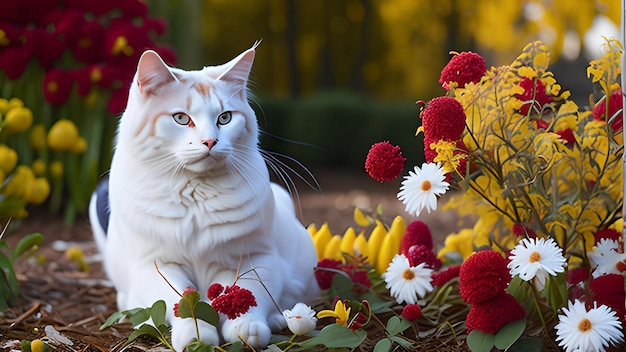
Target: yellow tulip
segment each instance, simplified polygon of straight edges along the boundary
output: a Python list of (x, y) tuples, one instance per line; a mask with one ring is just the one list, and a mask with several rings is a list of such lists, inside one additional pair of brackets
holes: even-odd
[(41, 124), (37, 124), (32, 127), (30, 134), (30, 142), (32, 147), (37, 150), (41, 150), (46, 149), (47, 145), (46, 140), (46, 131), (45, 127)]
[(40, 159), (35, 159), (37, 160), (34, 160), (31, 166), (36, 176), (41, 176), (45, 175), (46, 169), (46, 165), (44, 161)]
[(317, 231), (318, 231), (316, 225), (313, 223), (312, 223), (306, 228), (312, 238)]
[(11, 98), (7, 103), (7, 108), (6, 112), (7, 112), (16, 107), (23, 107), (24, 105), (23, 101), (21, 99), (17, 98), (13, 97), (15, 98)]
[(332, 239), (332, 235), (328, 227), (328, 223), (324, 223), (322, 226), (313, 237), (314, 246), (315, 246), (319, 261), (323, 258), (325, 248), (328, 243)]
[(50, 175), (54, 178), (59, 178), (63, 175), (64, 171), (64, 166), (62, 162), (60, 161), (52, 161), (49, 166)]
[(40, 177), (35, 179), (31, 186), (31, 188), (25, 196), (25, 200), (29, 203), (35, 205), (39, 205), (43, 203), (48, 197), (50, 193), (50, 185), (45, 177)]
[(375, 268), (378, 273), (384, 273), (387, 269), (391, 261), (395, 255), (399, 253), (401, 237), (395, 236), (390, 233), (388, 233), (384, 238), (381, 244), (375, 264)]
[(67, 119), (60, 119), (49, 129), (47, 137), (47, 143), (50, 149), (57, 151), (71, 151), (76, 143), (76, 142), (79, 137), (78, 129), (72, 121)]
[(331, 238), (325, 246), (322, 258), (328, 258), (332, 259), (341, 260), (342, 256), (340, 250), (341, 236), (337, 235), (335, 235), (331, 237)]
[(13, 149), (4, 144), (0, 144), (0, 168), (6, 175), (10, 174), (17, 165), (18, 157), (17, 152)]
[(369, 255), (368, 243), (363, 231), (356, 238), (356, 239), (353, 246), (355, 254), (359, 256), (366, 257), (370, 256)]
[(354, 219), (357, 225), (364, 226), (364, 227), (369, 225), (371, 223), (370, 222), (364, 214), (360, 208), (356, 207), (354, 209)]
[(356, 239), (356, 235), (355, 230), (351, 227), (349, 227), (345, 232), (341, 240), (339, 248), (340, 252), (346, 253), (350, 255), (355, 255), (354, 248), (354, 243)]
[(31, 110), (26, 107), (21, 106), (17, 107), (14, 107), (7, 112), (5, 116), (4, 122), (3, 129), (10, 133), (21, 133), (26, 131), (31, 126), (33, 119), (33, 115)]
[(0, 99), (0, 114), (6, 114), (6, 113), (9, 109), (9, 103), (7, 99), (1, 98)]
[(87, 148), (87, 143), (86, 139), (80, 136), (76, 139), (76, 141), (71, 151), (76, 154), (80, 154), (84, 152)]
[(19, 165), (16, 169), (6, 187), (4, 190), (4, 194), (8, 197), (18, 198), (19, 199), (24, 199), (28, 194), (32, 188), (35, 181), (35, 176), (33, 171), (29, 167), (24, 165)]
[(30, 347), (31, 352), (43, 352), (45, 347), (45, 345), (43, 341), (39, 339), (36, 339), (32, 341), (31, 340)]
[(398, 239), (399, 244), (406, 230), (406, 225), (404, 219), (400, 216), (396, 216), (393, 221), (391, 225), (387, 236), (392, 236)]
[(383, 240), (387, 232), (384, 226), (381, 221), (376, 221), (377, 224), (372, 231), (368, 240), (368, 246), (369, 260), (372, 265), (375, 265), (380, 247)]

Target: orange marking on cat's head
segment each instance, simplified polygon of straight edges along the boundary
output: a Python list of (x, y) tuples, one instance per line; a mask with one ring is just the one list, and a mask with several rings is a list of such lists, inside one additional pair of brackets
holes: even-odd
[(196, 82), (193, 86), (196, 91), (203, 96), (208, 96), (209, 93), (212, 87), (211, 85), (206, 83), (200, 82)]

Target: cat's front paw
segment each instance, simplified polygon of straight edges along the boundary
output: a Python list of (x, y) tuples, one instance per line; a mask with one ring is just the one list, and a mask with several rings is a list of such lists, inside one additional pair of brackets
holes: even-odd
[[(190, 318), (186, 318), (184, 319), (176, 319), (172, 324), (172, 334), (171, 332), (172, 345), (176, 351), (182, 352), (188, 344), (198, 337), (197, 334), (194, 320)], [(200, 336), (200, 340), (206, 343), (216, 346), (220, 344), (220, 339), (216, 327), (202, 320), (198, 319), (198, 329)]]
[(258, 319), (256, 317), (248, 315), (237, 318), (233, 320), (228, 320), (224, 322), (222, 329), (222, 333), (226, 341), (231, 342), (242, 340), (254, 347), (260, 347), (262, 348), (267, 346), (271, 337), (271, 331), (266, 322)]

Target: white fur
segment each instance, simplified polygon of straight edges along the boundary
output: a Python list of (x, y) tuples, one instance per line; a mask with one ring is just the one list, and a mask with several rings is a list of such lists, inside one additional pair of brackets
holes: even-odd
[[(115, 152), (110, 171), (110, 221), (106, 238), (99, 227), (94, 225), (96, 241), (104, 255), (104, 266), (118, 293), (117, 299), (120, 310), (148, 306), (160, 299), (166, 300), (174, 347), (179, 351), (196, 337), (192, 320), (173, 317), (172, 306), (181, 298), (156, 271), (154, 263), (179, 293), (188, 287), (195, 287), (206, 300), (206, 292), (211, 283), (235, 284), (252, 290), (258, 305), (239, 318), (231, 321), (221, 316), (220, 331), (207, 324), (200, 324), (201, 339), (212, 344), (244, 338), (250, 345), (263, 347), (268, 344), (272, 330), (283, 329), (286, 324), (272, 297), (282, 310), (291, 308), (295, 303), (313, 298), (320, 292), (312, 272), (316, 262), (315, 250), (310, 237), (295, 215), (291, 198), (281, 187), (270, 183), (267, 167), (258, 149), (257, 123), (255, 115), (247, 102), (245, 85), (254, 55), (254, 47), (224, 65), (191, 72), (166, 67), (154, 51), (143, 54), (130, 92), (128, 106), (120, 121)], [(182, 111), (193, 119), (195, 127), (178, 125), (171, 116)], [(224, 111), (232, 111), (232, 121), (219, 127), (216, 118)], [(198, 83), (211, 88), (205, 96), (192, 87)], [(200, 143), (205, 139), (218, 139), (217, 143), (210, 149)], [(92, 199), (91, 218), (93, 224), (97, 223)], [(245, 274), (236, 279), (237, 271)]]

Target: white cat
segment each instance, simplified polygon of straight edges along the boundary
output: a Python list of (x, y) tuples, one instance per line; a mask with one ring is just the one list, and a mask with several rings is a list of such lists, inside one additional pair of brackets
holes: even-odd
[(276, 301), (281, 310), (292, 308), (297, 302), (310, 300), (320, 294), (314, 275), (316, 256), (310, 236), (298, 220), (289, 194), (279, 186), (270, 182), (268, 169), (258, 147), (258, 130), (256, 117), (247, 100), (247, 82), (255, 53), (253, 47), (224, 65), (208, 67), (197, 71), (189, 71), (168, 67), (154, 51), (147, 51), (141, 56), (130, 92), (127, 107), (121, 118), (108, 184), (104, 181), (94, 193), (90, 206), (90, 216), (96, 241), (103, 254), (105, 270), (117, 289), (117, 302), (120, 310), (149, 306), (163, 298), (168, 306), (167, 320), (172, 326), (172, 345), (179, 351), (197, 336), (193, 320), (174, 317), (172, 307), (181, 298), (156, 271), (154, 263), (179, 293), (188, 287), (196, 288), (204, 298), (210, 284), (233, 285), (238, 268), (243, 274), (236, 284), (253, 292), (257, 303), (249, 312), (233, 320), (221, 317), (219, 330), (200, 321), (201, 340), (212, 344), (244, 338), (250, 345), (263, 347), (268, 344), (272, 331), (283, 329), (287, 324), (272, 299)]

